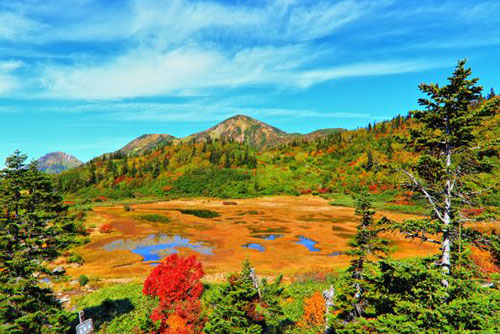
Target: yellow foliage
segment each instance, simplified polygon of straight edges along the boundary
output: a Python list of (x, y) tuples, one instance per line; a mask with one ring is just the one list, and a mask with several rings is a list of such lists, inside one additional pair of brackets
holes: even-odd
[(324, 325), (325, 319), (324, 320), (325, 307), (324, 300), (321, 292), (318, 291), (304, 301), (304, 314), (298, 325), (303, 328), (320, 326)]

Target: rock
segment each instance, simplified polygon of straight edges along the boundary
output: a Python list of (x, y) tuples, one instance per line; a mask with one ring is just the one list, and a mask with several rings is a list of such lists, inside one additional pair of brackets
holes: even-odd
[(65, 273), (65, 269), (62, 267), (56, 267), (56, 268), (52, 270), (52, 274), (59, 275), (61, 275)]
[(69, 295), (66, 295), (58, 299), (59, 303), (62, 304), (69, 302), (70, 302), (70, 298)]

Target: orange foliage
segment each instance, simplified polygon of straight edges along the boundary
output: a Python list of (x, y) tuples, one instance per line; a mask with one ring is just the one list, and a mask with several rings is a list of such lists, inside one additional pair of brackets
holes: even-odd
[(298, 325), (303, 328), (321, 326), (323, 325), (325, 321), (324, 317), (325, 307), (324, 300), (321, 292), (318, 291), (304, 301), (304, 314)]
[(100, 227), (99, 231), (102, 233), (110, 233), (114, 230), (113, 229), (112, 225), (108, 223), (109, 224), (105, 224)]
[(495, 260), (490, 252), (476, 247), (472, 247), (472, 252), (471, 257), (474, 263), (479, 267), (481, 271), (485, 273), (485, 274), (500, 273), (500, 268), (495, 262)]
[(468, 218), (476, 217), (477, 216), (483, 213), (485, 209), (483, 208), (470, 208), (466, 209), (463, 209), (461, 210), (462, 214)]
[(115, 184), (115, 185), (120, 183), (125, 180), (126, 176), (124, 175), (120, 175), (122, 176), (119, 176), (115, 179), (113, 183)]

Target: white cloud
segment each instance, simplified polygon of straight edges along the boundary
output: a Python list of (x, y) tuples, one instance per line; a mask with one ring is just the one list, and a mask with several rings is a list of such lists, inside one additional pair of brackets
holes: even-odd
[[(402, 14), (407, 15), (405, 26), (416, 27), (407, 19), (416, 13), (433, 17), (451, 11), (455, 17), (470, 21), (484, 16), (484, 4), (474, 6), (464, 15), (465, 9), (448, 2), (432, 5), (428, 2), (413, 6), (390, 7), (396, 0), (370, 1), (363, 0), (317, 1), (273, 0), (234, 5), (213, 1), (163, 0), (138, 0), (120, 1), (119, 5), (89, 0), (32, 0), (0, 4), (0, 39), (14, 40), (33, 46), (72, 41), (86, 45), (69, 54), (55, 52), (53, 57), (46, 56), (47, 49), (28, 48), (16, 49), (20, 57), (31, 54), (44, 59), (31, 62), (22, 75), (16, 73), (16, 69), (0, 71), (0, 95), (17, 90), (20, 97), (38, 97), (56, 99), (120, 99), (155, 96), (206, 95), (212, 90), (255, 85), (265, 85), (289, 88), (306, 88), (321, 82), (345, 77), (382, 75), (418, 71), (442, 65), (444, 61), (416, 55), (401, 61), (393, 54), (371, 55), (370, 51), (333, 42), (315, 43), (319, 39), (336, 34), (339, 30), (372, 21), (387, 24), (392, 18), (400, 24)], [(376, 36), (379, 41), (387, 34), (395, 34), (394, 29), (380, 30)], [(437, 40), (428, 45), (443, 48), (445, 44)], [(404, 45), (409, 49), (409, 44), (422, 45), (422, 41), (410, 41)], [(484, 37), (481, 45), (489, 44), (492, 39)], [(10, 56), (14, 53), (6, 47), (5, 52)], [(363, 36), (373, 36), (369, 30)], [(452, 44), (456, 38), (445, 41)], [(446, 23), (435, 21), (437, 25)]]
[(21, 87), (20, 79), (13, 73), (24, 65), (21, 61), (17, 61), (13, 60), (14, 61), (6, 61), (0, 62), (0, 95), (4, 95), (9, 94), (13, 92), (17, 89)]

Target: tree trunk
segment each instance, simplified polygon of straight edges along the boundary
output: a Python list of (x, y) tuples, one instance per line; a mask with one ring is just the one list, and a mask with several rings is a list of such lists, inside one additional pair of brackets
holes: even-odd
[[(446, 146), (446, 169), (447, 177), (444, 201), (443, 224), (444, 222), (443, 235), (442, 249), (441, 264), (441, 269), (446, 276), (450, 274), (451, 261), (450, 263), (451, 239), (450, 233), (451, 221), (451, 196), (452, 187), (450, 171), (451, 163), (451, 149), (449, 144), (447, 141)], [(442, 281), (443, 286), (448, 287), (449, 283), (447, 278), (444, 278)], [(447, 134), (449, 133), (448, 124), (448, 119), (447, 122)]]

